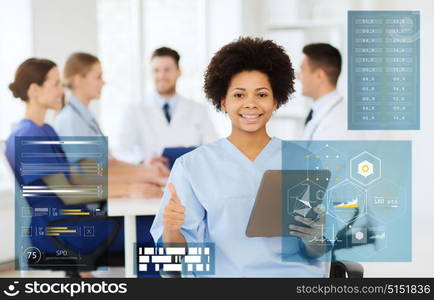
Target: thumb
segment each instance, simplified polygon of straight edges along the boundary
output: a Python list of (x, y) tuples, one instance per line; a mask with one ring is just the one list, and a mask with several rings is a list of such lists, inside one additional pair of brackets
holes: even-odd
[(175, 187), (172, 183), (168, 183), (168, 188), (171, 194), (171, 200), (175, 202), (176, 203), (181, 204), (181, 202), (177, 194)]
[(314, 208), (314, 210), (318, 215), (318, 219), (320, 222), (324, 222), (325, 214), (326, 210), (324, 205), (322, 204), (319, 205)]

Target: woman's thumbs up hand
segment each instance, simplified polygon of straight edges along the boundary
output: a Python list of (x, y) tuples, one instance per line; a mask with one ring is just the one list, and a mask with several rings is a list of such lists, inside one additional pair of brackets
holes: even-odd
[(182, 204), (177, 194), (175, 187), (172, 183), (168, 183), (168, 187), (171, 194), (170, 199), (164, 210), (163, 215), (163, 224), (165, 229), (172, 230), (180, 230), (180, 229), (184, 223), (185, 217), (185, 208)]

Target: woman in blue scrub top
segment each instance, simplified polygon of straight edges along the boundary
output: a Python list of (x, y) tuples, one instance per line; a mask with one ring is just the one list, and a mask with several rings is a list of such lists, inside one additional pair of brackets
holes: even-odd
[[(9, 137), (6, 144), (6, 155), (10, 164), (15, 171), (18, 184), (32, 186), (43, 186), (85, 184), (83, 177), (79, 175), (72, 175), (67, 172), (52, 171), (48, 169), (42, 175), (22, 175), (15, 163), (15, 137), (43, 137), (51, 141), (59, 141), (59, 137), (51, 126), (44, 122), (47, 109), (59, 110), (62, 105), (62, 100), (64, 91), (56, 64), (50, 60), (31, 58), (22, 63), (16, 72), (14, 81), (9, 87), (15, 97), (24, 101), (26, 105), (25, 118), (21, 120), (16, 128)], [(94, 238), (66, 238), (58, 237), (59, 241), (69, 249), (81, 254), (90, 254), (107, 240), (109, 234), (113, 231), (114, 223), (106, 220), (78, 221), (72, 225), (87, 226), (93, 226), (95, 234)], [(60, 196), (54, 193), (39, 197), (27, 196), (26, 200), (31, 209), (42, 208), (58, 209), (77, 209), (88, 211), (86, 204), (91, 202), (104, 201), (96, 196), (76, 197)], [(45, 154), (64, 154), (60, 145), (51, 144), (49, 145), (36, 145), (35, 151), (46, 155), (35, 157), (27, 157), (25, 162), (36, 164), (56, 163), (69, 165), (65, 157), (61, 155), (47, 155)], [(50, 236), (42, 235), (36, 236), (34, 232), (31, 236), (31, 245), (37, 247), (47, 255), (52, 255), (59, 249), (59, 245), (54, 244)], [(33, 215), (31, 225), (33, 229), (42, 228), (46, 231), (51, 222), (60, 220), (64, 217), (51, 215), (41, 216)], [(123, 235), (118, 233), (108, 251), (123, 252)], [(121, 190), (112, 190), (109, 195), (120, 195)], [(60, 221), (59, 226), (65, 225)]]
[(301, 218), (297, 220), (311, 226), (307, 228), (291, 225), (289, 241), (291, 251), (284, 256), (288, 259), (282, 260), (281, 238), (248, 238), (245, 233), (258, 188), (264, 172), (271, 169), (281, 169), (282, 141), (267, 134), (266, 125), (275, 110), (287, 102), (288, 98), (294, 91), (294, 72), (289, 58), (283, 48), (268, 40), (245, 38), (240, 39), (225, 46), (215, 54), (208, 67), (205, 77), (204, 89), (207, 96), (218, 110), (225, 112), (231, 120), (232, 128), (230, 136), (200, 147), (178, 159), (175, 163), (158, 213), (152, 227), (151, 232), (156, 242), (167, 244), (172, 243), (193, 243), (212, 242), (215, 247), (215, 277), (328, 277), (326, 264), (314, 259), (324, 255), (329, 249), (326, 242), (313, 244), (306, 241), (323, 236), (318, 228), (324, 222), (323, 211), (316, 210), (322, 217), (317, 221)]

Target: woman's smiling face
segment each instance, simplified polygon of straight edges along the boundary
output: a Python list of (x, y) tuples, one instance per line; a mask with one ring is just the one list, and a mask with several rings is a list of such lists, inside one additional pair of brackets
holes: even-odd
[(221, 107), (228, 115), (232, 123), (232, 127), (245, 132), (255, 132), (264, 128), (277, 106), (273, 96), (273, 91), (267, 75), (258, 71), (242, 71), (232, 77), (224, 99), (221, 100)]

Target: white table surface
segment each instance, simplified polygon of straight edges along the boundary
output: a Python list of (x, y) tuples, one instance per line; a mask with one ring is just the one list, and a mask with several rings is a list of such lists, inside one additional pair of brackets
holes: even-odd
[(110, 198), (108, 201), (108, 216), (124, 216), (124, 227), (125, 259), (125, 277), (130, 278), (137, 277), (134, 273), (135, 263), (135, 250), (134, 246), (137, 241), (136, 216), (156, 215), (160, 206), (160, 198), (152, 198), (148, 199), (136, 198)]

